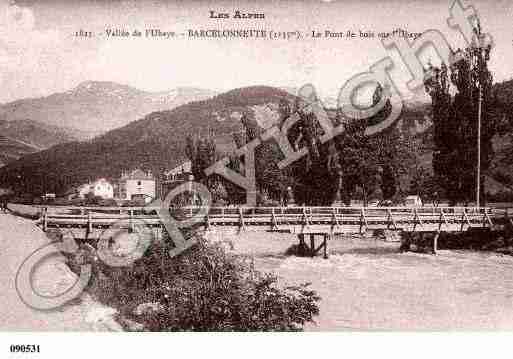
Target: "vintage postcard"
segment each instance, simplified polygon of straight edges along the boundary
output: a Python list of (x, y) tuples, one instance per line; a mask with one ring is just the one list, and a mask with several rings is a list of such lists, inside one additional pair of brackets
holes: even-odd
[[(489, 331), (513, 330), (513, 3), (509, 0), (404, 0), (382, 1), (300, 0), (268, 1), (3, 0), (0, 4), (0, 299), (7, 310), (0, 312), (0, 332), (192, 332)], [(44, 343), (35, 339), (30, 341), (11, 340), (3, 350), (12, 355), (44, 353)]]

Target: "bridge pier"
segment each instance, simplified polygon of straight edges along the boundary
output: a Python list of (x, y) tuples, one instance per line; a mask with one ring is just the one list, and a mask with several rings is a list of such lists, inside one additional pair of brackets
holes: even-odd
[(331, 239), (331, 236), (324, 234), (323, 237), (323, 257), (324, 259), (328, 259), (327, 248), (328, 243), (327, 245), (329, 239)]
[(433, 254), (437, 255), (438, 240), (440, 235), (440, 231), (437, 231), (433, 239)]
[[(438, 242), (441, 232), (442, 231), (430, 232), (407, 232), (405, 231), (401, 233), (401, 239), (400, 252), (406, 252), (411, 250), (411, 245), (414, 244), (418, 247), (420, 244), (424, 248), (428, 247), (430, 242), (429, 235), (434, 235), (432, 241), (432, 248), (431, 246), (432, 254), (436, 255), (438, 250)], [(417, 238), (413, 238), (416, 234)], [(426, 246), (426, 240), (428, 244)]]
[(316, 243), (316, 237), (315, 239), (316, 234), (312, 233), (309, 234), (310, 240), (310, 244), (306, 244), (305, 238), (305, 234), (298, 234), (299, 243), (298, 248), (298, 254), (303, 255), (308, 255), (313, 258), (323, 248), (323, 258), (326, 259), (328, 258), (327, 247), (328, 243), (327, 243), (330, 236), (329, 234), (322, 233), (322, 242), (317, 248)]
[(412, 242), (412, 235), (410, 232), (406, 232), (405, 231), (401, 232), (401, 239), (400, 252), (406, 252), (410, 251)]

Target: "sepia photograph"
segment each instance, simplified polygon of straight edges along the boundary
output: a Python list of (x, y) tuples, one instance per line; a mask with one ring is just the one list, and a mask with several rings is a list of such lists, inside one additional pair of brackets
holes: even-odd
[[(165, 332), (493, 332), (513, 330), (513, 4), (510, 0), (361, 0), (205, 1), (127, 0), (1, 0), (0, 7), (0, 298), (0, 333), (96, 333)], [(45, 343), (33, 335), (30, 340), (8, 340), (2, 350), (9, 355), (45, 355)]]

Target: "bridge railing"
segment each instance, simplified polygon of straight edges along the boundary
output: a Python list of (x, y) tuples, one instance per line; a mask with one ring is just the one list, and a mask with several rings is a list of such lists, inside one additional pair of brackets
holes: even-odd
[[(360, 231), (369, 228), (386, 228), (408, 230), (463, 230), (470, 227), (492, 227), (498, 218), (505, 218), (500, 223), (509, 223), (513, 227), (512, 211), (505, 209), (498, 210), (486, 207), (297, 207), (209, 207), (190, 206), (178, 208), (169, 208), (170, 214), (178, 221), (190, 218), (194, 215), (199, 214), (197, 223), (206, 227), (215, 226), (233, 226), (242, 228), (248, 225), (256, 227), (280, 230), (299, 226), (303, 229), (313, 224), (319, 231), (341, 225), (348, 231), (354, 230), (356, 226)], [(117, 222), (127, 224), (131, 228), (132, 224), (140, 220), (149, 225), (161, 226), (162, 222), (158, 214), (161, 209), (157, 207), (44, 207), (40, 221), (44, 230), (49, 227), (87, 227), (90, 231), (94, 227), (103, 228), (111, 226)], [(284, 228), (278, 226), (293, 226)]]
[[(348, 217), (370, 219), (382, 218), (393, 219), (410, 218), (422, 220), (422, 218), (439, 218), (445, 221), (458, 217), (470, 217), (481, 216), (488, 217), (509, 216), (508, 209), (496, 210), (486, 207), (347, 207), (212, 207), (188, 206), (179, 208), (170, 208), (169, 210), (172, 216), (178, 219), (189, 218), (200, 212), (205, 213), (213, 220), (217, 219), (264, 218), (275, 218), (290, 219), (295, 218), (312, 219), (341, 218)], [(84, 218), (121, 220), (134, 218), (139, 219), (158, 218), (158, 213), (161, 209), (157, 207), (69, 207), (45, 207), (42, 212), (47, 220), (63, 218), (74, 219)]]
[[(241, 206), (239, 207), (209, 207), (208, 210), (209, 215), (230, 215), (249, 214), (254, 215), (277, 214), (343, 214), (358, 214), (363, 212), (370, 215), (375, 214), (381, 215), (389, 212), (399, 213), (438, 214), (443, 213), (447, 214), (452, 213), (482, 214), (489, 213), (508, 213), (508, 209), (494, 209), (487, 207), (382, 207), (301, 207), (297, 206), (293, 207), (251, 207)], [(154, 214), (162, 208), (149, 206), (143, 207), (86, 207), (64, 206), (41, 206), (50, 214), (55, 214), (84, 215), (90, 212), (96, 215), (129, 214), (127, 213)], [(180, 211), (191, 214), (205, 208), (201, 206), (187, 206), (178, 208), (170, 208), (170, 211)]]

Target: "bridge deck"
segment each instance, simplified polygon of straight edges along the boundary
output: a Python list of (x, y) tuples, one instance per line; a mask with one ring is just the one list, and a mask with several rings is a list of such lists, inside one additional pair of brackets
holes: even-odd
[[(170, 211), (174, 218), (191, 221), (197, 226), (202, 226), (206, 229), (262, 231), (278, 231), (294, 233), (317, 233), (321, 234), (354, 233), (378, 229), (400, 230), (409, 232), (464, 231), (470, 228), (492, 228), (496, 226), (513, 225), (509, 210), (471, 207), (213, 207), (208, 209), (201, 207), (187, 207)], [(150, 207), (45, 207), (39, 223), (46, 229), (62, 227), (93, 230), (111, 227), (122, 228), (132, 228), (139, 225), (151, 227), (163, 227), (162, 218), (156, 213), (162, 213), (160, 208)]]

